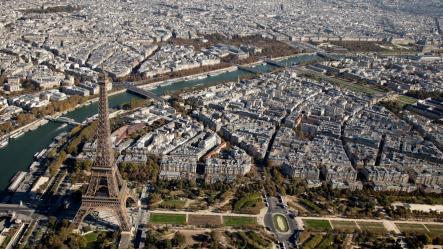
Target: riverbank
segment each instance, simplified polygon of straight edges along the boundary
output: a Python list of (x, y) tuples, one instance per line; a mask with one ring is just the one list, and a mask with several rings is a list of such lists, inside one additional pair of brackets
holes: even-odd
[[(147, 90), (151, 90), (158, 87), (162, 87), (182, 81), (195, 80), (202, 76), (211, 77), (216, 76), (220, 74), (228, 72), (232, 72), (238, 70), (238, 66), (231, 66), (229, 67), (223, 68), (191, 75), (165, 80), (138, 85), (136, 86), (143, 88)], [(12, 136), (21, 132), (25, 133), (29, 131), (29, 126), (33, 129), (37, 128), (45, 123), (46, 118), (40, 118), (27, 125), (20, 127), (0, 137), (0, 141), (8, 139)], [(66, 110), (62, 112), (58, 112), (50, 115), (51, 118), (55, 118), (66, 114), (72, 111), (82, 107), (93, 103), (98, 101), (98, 96), (88, 100), (72, 108)], [(277, 61), (285, 60), (296, 57), (310, 55), (315, 55), (312, 53), (299, 53), (280, 57), (272, 58), (272, 60)], [(259, 60), (251, 63), (241, 64), (241, 66), (253, 67), (265, 63), (263, 59)], [(126, 89), (122, 89), (120, 90), (109, 92), (109, 96), (120, 94), (126, 91)]]
[[(41, 118), (36, 120), (35, 120), (30, 123), (20, 127), (0, 137), (0, 141), (2, 141), (10, 139), (15, 137), (16, 136), (20, 136), (30, 131), (34, 130), (43, 125), (44, 125), (49, 122), (46, 118)], [(70, 108), (62, 112), (57, 112), (48, 116), (51, 118), (55, 118), (59, 117), (79, 108), (89, 105), (97, 101), (98, 101), (99, 97), (95, 97), (75, 106), (75, 107)], [(115, 91), (109, 93), (109, 96), (120, 94), (126, 91), (127, 90), (124, 89)]]
[(165, 80), (154, 82), (143, 84), (137, 85), (137, 87), (139, 87), (143, 88), (147, 90), (151, 90), (158, 87), (169, 85), (179, 82), (183, 81), (192, 80), (198, 79), (201, 76), (209, 75), (214, 76), (220, 74), (237, 70), (239, 68), (236, 66), (230, 66), (230, 67), (214, 70), (187, 76), (184, 76), (177, 78)]
[(49, 121), (44, 118), (39, 119), (35, 120), (34, 121), (30, 123), (20, 127), (0, 137), (0, 141), (8, 140), (9, 139), (13, 139), (20, 136), (25, 134), (25, 133), (36, 129), (41, 126), (46, 124)]
[[(155, 88), (164, 86), (168, 85), (182, 81), (193, 80), (197, 79), (201, 76), (208, 76), (212, 77), (224, 73), (233, 71), (238, 70), (238, 66), (231, 66), (229, 67), (223, 68), (191, 75), (165, 80), (143, 84), (137, 85), (139, 87), (143, 88), (147, 90), (151, 90)], [(294, 54), (280, 57), (272, 58), (273, 61), (279, 61), (286, 60), (297, 57), (315, 55), (315, 53), (297, 53), (299, 54)], [(241, 66), (252, 67), (257, 66), (265, 62), (262, 58), (260, 60), (253, 62), (239, 65)]]
[[(64, 115), (72, 111), (85, 106), (89, 105), (98, 101), (99, 99), (99, 97), (97, 96), (82, 103), (72, 108), (66, 110), (62, 112), (55, 113), (52, 115), (50, 116), (53, 118), (58, 117), (62, 115)], [(122, 90), (113, 91), (108, 93), (108, 96), (111, 96), (119, 94), (126, 92), (126, 89), (120, 89)]]

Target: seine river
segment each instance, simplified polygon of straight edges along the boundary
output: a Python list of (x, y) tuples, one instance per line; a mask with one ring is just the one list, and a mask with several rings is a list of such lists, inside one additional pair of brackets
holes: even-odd
[[(8, 145), (0, 150), (0, 190), (4, 190), (9, 184), (10, 179), (19, 171), (27, 171), (29, 166), (33, 161), (34, 154), (48, 147), (55, 137), (61, 133), (69, 130), (71, 127), (63, 127), (58, 123), (50, 122), (32, 131), (28, 132), (18, 138), (10, 140)], [(241, 70), (222, 73), (218, 75), (199, 79), (175, 82), (169, 85), (160, 86), (151, 90), (154, 94), (162, 95), (185, 89), (192, 87), (214, 85), (221, 82), (237, 80), (238, 77), (246, 76), (251, 74)], [(66, 114), (65, 116), (72, 118), (79, 122), (81, 122), (97, 113), (97, 102), (78, 108)], [(126, 93), (117, 94), (109, 97), (109, 103), (110, 107), (115, 107), (123, 103), (128, 102), (133, 98), (138, 98), (137, 96), (124, 92)], [(318, 61), (322, 59), (314, 55), (299, 55), (279, 62), (279, 63), (290, 65), (294, 63)], [(276, 67), (262, 64), (255, 66), (255, 69), (261, 72), (269, 72)]]

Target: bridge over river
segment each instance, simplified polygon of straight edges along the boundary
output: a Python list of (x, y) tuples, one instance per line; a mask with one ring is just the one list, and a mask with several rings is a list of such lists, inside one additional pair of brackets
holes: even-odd
[(132, 83), (127, 82), (121, 83), (114, 82), (113, 85), (115, 87), (121, 87), (126, 88), (128, 92), (145, 98), (149, 98), (157, 101), (164, 102), (165, 100), (156, 94), (150, 91), (137, 86)]
[(82, 125), (82, 123), (77, 122), (73, 119), (66, 117), (52, 117), (48, 116), (44, 118), (50, 121), (61, 123), (65, 123), (71, 125), (77, 126), (78, 125)]

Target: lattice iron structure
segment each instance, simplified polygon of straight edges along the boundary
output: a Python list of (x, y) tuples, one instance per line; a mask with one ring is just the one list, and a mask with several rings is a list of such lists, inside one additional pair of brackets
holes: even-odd
[(97, 138), (97, 142), (96, 157), (91, 172), (91, 176), (87, 190), (82, 196), (81, 205), (74, 218), (72, 224), (74, 228), (80, 228), (82, 222), (87, 215), (94, 211), (109, 211), (113, 212), (119, 224), (122, 231), (131, 231), (132, 227), (126, 211), (126, 201), (130, 196), (126, 181), (122, 179), (115, 162), (112, 148), (108, 106), (107, 87), (108, 81), (106, 77), (102, 76), (99, 85), (100, 89), (99, 94)]

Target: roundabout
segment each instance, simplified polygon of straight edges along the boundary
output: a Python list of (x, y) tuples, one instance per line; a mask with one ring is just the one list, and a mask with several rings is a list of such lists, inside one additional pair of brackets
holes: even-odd
[(281, 233), (287, 233), (289, 230), (289, 226), (288, 222), (286, 218), (283, 214), (277, 213), (278, 214), (274, 214), (272, 218), (273, 218), (273, 220), (274, 226), (277, 231)]

